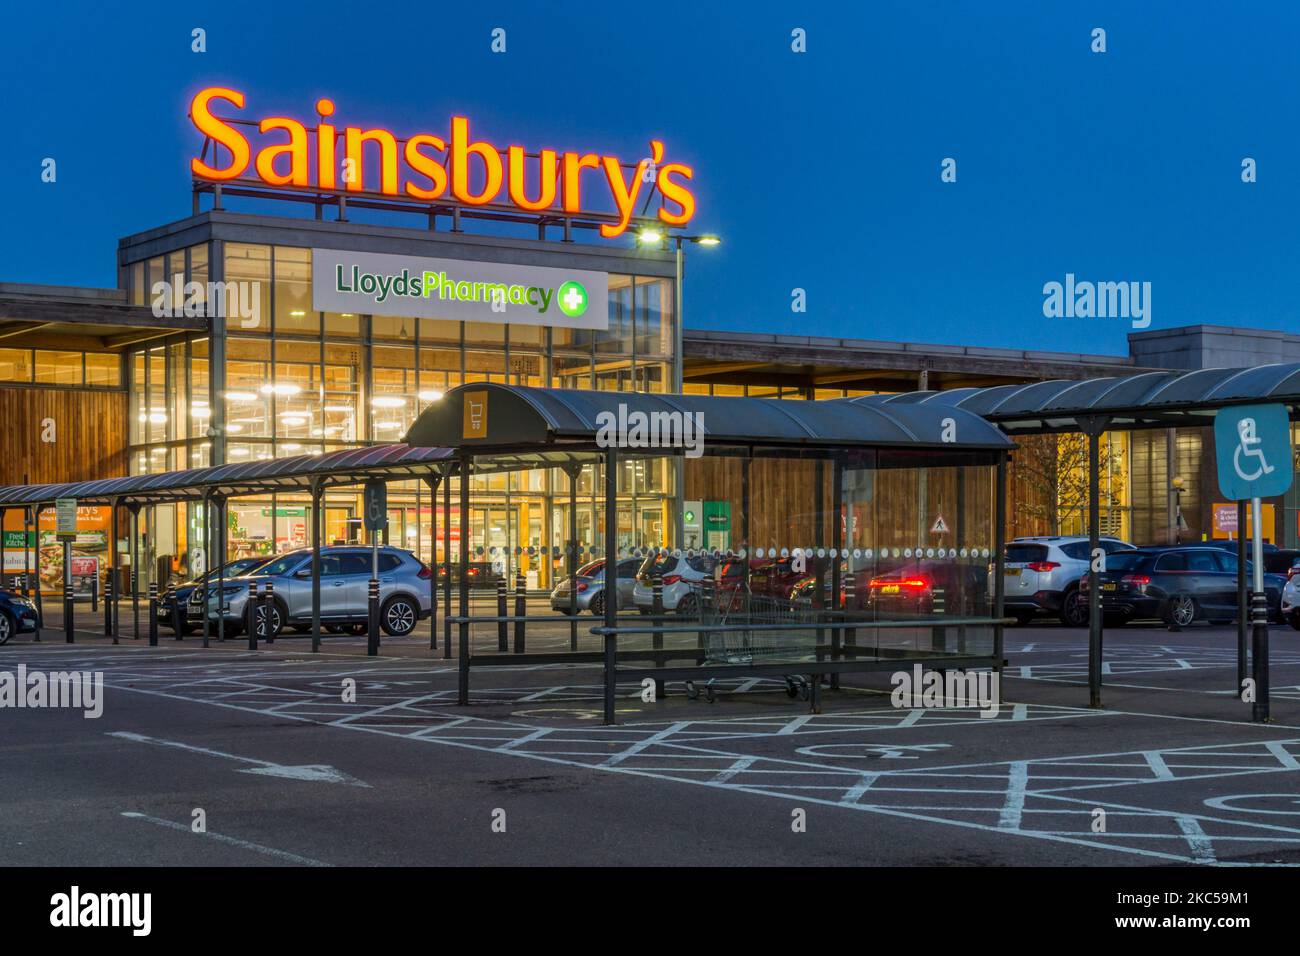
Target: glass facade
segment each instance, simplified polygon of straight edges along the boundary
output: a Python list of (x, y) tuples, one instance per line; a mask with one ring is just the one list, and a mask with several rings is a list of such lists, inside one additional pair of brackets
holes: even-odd
[[(247, 318), (227, 318), (223, 369), (212, 379), (207, 337), (179, 338), (131, 353), (128, 362), (131, 473), (154, 473), (220, 462), (231, 462), (263, 460), (399, 441), (419, 413), (461, 383), (495, 382), (544, 387), (666, 391), (673, 384), (673, 281), (665, 277), (609, 274), (609, 328), (600, 331), (493, 323), (313, 311), (311, 248), (216, 241), (134, 263), (125, 270), (130, 302), (148, 304), (157, 281), (205, 283), (219, 248), (225, 283), (247, 283), (256, 300)], [(555, 562), (540, 559), (544, 549), (560, 548), (568, 532), (569, 479), (561, 470), (548, 470), (473, 478), (470, 553), (512, 574), (522, 570), (535, 588), (552, 584)], [(310, 500), (306, 495), (279, 494), (231, 500), (228, 518), (229, 557), (274, 553), (309, 543)], [(673, 469), (668, 461), (627, 462), (625, 546), (670, 544)], [(198, 505), (147, 508), (141, 520), (148, 570), (184, 574), (194, 565), (204, 530)], [(421, 481), (390, 482), (388, 543), (408, 547), (426, 561), (459, 560), (459, 539), (432, 541), (433, 517), (428, 486)], [(329, 491), (324, 504), (325, 544), (362, 541), (359, 491)], [(596, 485), (587, 471), (578, 477), (578, 525), (598, 534)], [(223, 403), (225, 435), (210, 434), (213, 402)]]

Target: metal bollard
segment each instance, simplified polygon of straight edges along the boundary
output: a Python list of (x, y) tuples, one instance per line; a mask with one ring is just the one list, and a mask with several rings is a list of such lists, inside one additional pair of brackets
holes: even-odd
[(268, 644), (273, 644), (275, 639), (275, 630), (273, 616), (276, 611), (274, 600), (274, 587), (273, 582), (267, 581), (264, 586), (264, 593), (263, 597), (265, 610), (265, 637)]
[[(856, 604), (854, 575), (850, 574), (843, 578), (841, 586), (844, 605), (843, 610), (849, 618), (857, 611)], [(844, 646), (855, 646), (857, 642), (857, 633), (855, 628), (849, 628), (844, 631)]]
[[(73, 595), (69, 586), (65, 582), (63, 598), (65, 633), (65, 643), (71, 644), (75, 642), (75, 612)], [(114, 634), (114, 643), (117, 643), (117, 636)]]
[[(663, 574), (655, 574), (652, 579), (652, 611), (655, 621), (655, 626), (659, 627), (664, 623), (661, 619), (664, 613), (663, 600)], [(656, 679), (654, 684), (656, 700), (662, 700), (666, 695), (666, 683), (660, 679)], [(654, 650), (663, 650), (663, 633), (657, 632), (652, 635), (652, 646)], [(655, 667), (660, 668), (666, 664), (663, 656), (657, 656), (655, 660)]]
[(105, 580), (104, 591), (104, 635), (114, 637), (114, 643), (117, 643), (116, 636), (113, 630), (112, 610), (113, 590), (113, 584), (111, 575)]
[(1253, 593), (1251, 600), (1252, 636), (1252, 665), (1255, 684), (1255, 699), (1252, 705), (1252, 720), (1256, 722), (1270, 722), (1269, 631), (1267, 620), (1267, 599), (1265, 593)]
[[(38, 578), (37, 585), (34, 592), (33, 599), (37, 609), (38, 625), (35, 633), (34, 642), (41, 642), (42, 629), (44, 625), (43, 608), (43, 602)], [(26, 575), (24, 575), (24, 592), (26, 595), (27, 584)]]
[(174, 588), (169, 586), (159, 601), (165, 604), (170, 601), (171, 607), (171, 619), (173, 624), (174, 640), (183, 640), (183, 628), (187, 620), (188, 608), (184, 606), (177, 600)]
[(90, 586), (91, 592), (91, 606), (92, 613), (97, 613), (99, 605), (99, 593), (98, 576), (91, 578)]
[(149, 646), (154, 647), (158, 646), (158, 622), (159, 600), (158, 585), (156, 581), (150, 581), (148, 589), (148, 640)]
[(138, 640), (140, 636), (139, 603), (138, 572), (133, 566), (130, 572), (130, 586), (132, 607), (133, 629), (133, 638)]
[(504, 619), (508, 614), (506, 581), (503, 577), (497, 581), (497, 605), (498, 629), (498, 650), (505, 653), (509, 648), (507, 623)]
[(380, 587), (378, 579), (370, 578), (368, 588), (368, 647), (367, 652), (368, 656), (377, 656), (380, 644), (379, 625), (379, 593)]
[(525, 622), (521, 619), (526, 616), (526, 576), (521, 572), (516, 575), (515, 598), (515, 608), (514, 613), (517, 619), (514, 628), (514, 653), (525, 653)]
[(258, 649), (258, 642), (259, 612), (261, 608), (259, 600), (258, 587), (256, 582), (250, 582), (247, 605), (248, 627), (248, 649), (254, 651)]

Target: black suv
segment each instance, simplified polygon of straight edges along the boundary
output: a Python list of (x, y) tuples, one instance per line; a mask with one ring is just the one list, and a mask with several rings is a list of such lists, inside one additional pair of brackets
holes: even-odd
[[(1237, 588), (1237, 555), (1215, 546), (1171, 546), (1113, 553), (1106, 557), (1106, 570), (1098, 575), (1101, 608), (1107, 624), (1124, 624), (1133, 619), (1152, 618), (1161, 620), (1175, 632), (1203, 618), (1212, 623), (1233, 621), (1238, 613)], [(1286, 578), (1273, 574), (1264, 574), (1265, 590), (1271, 620), (1279, 619), (1281, 594)], [(1080, 583), (1080, 590), (1087, 595), (1094, 575), (1086, 574)]]

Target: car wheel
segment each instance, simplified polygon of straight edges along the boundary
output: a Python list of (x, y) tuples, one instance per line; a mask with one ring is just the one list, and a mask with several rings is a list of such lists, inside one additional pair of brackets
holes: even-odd
[(7, 611), (0, 610), (0, 645), (7, 644), (12, 637), (16, 630), (14, 622)]
[(698, 601), (694, 593), (688, 593), (677, 603), (676, 613), (681, 616), (688, 617), (698, 617)]
[(1065, 594), (1059, 614), (1059, 619), (1064, 626), (1071, 627), (1082, 627), (1087, 625), (1089, 620), (1089, 607), (1087, 599), (1077, 587), (1070, 590)]
[(1179, 631), (1195, 622), (1198, 615), (1198, 610), (1195, 600), (1191, 595), (1179, 593), (1172, 596), (1167, 602), (1164, 617), (1166, 625), (1170, 631)]
[(1288, 618), (1288, 622), (1293, 629), (1300, 630), (1300, 611), (1296, 611), (1291, 613)]
[(594, 616), (600, 617), (604, 615), (605, 606), (604, 595), (601, 593), (594, 596), (590, 602), (589, 609)]
[(287, 612), (278, 598), (273, 601), (270, 611), (270, 633), (268, 639), (267, 618), (267, 609), (264, 603), (259, 601), (255, 609), (250, 609), (249, 614), (256, 616), (249, 619), (250, 623), (245, 627), (251, 627), (251, 621), (256, 620), (257, 635), (260, 640), (272, 640), (280, 635), (284, 627)]
[(413, 630), (418, 619), (418, 610), (411, 599), (403, 595), (395, 595), (387, 600), (381, 609), (380, 620), (382, 629), (391, 636), (398, 637), (406, 636)]

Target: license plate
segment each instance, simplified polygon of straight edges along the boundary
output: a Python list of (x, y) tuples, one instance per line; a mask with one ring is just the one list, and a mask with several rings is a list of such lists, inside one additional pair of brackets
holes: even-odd
[(1101, 590), (1104, 592), (1113, 592), (1117, 590), (1117, 585), (1111, 581), (1110, 583), (1103, 583), (1101, 586)]
[(1019, 576), (1021, 572), (1021, 568), (1004, 568), (1004, 575), (1010, 577), (1014, 577)]
[(900, 593), (900, 585), (894, 584), (887, 584), (882, 586), (881, 591), (882, 594), (895, 594)]

